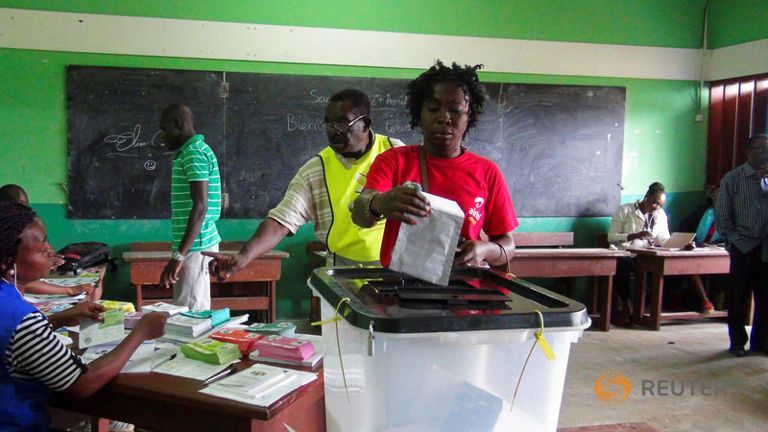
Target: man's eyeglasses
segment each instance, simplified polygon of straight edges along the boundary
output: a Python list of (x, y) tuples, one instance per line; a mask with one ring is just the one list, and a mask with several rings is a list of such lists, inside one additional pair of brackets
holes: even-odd
[(365, 117), (365, 115), (361, 115), (348, 122), (342, 121), (325, 121), (322, 123), (324, 128), (328, 131), (332, 132), (345, 133), (348, 131), (351, 126), (359, 120)]

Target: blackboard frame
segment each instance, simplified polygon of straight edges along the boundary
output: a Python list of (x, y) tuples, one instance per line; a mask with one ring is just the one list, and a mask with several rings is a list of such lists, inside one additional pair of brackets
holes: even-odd
[[(169, 103), (184, 101), (194, 111), (196, 127), (217, 154), (230, 204), (223, 216), (231, 218), (260, 218), (279, 201), (296, 170), (328, 143), (320, 126), (328, 96), (343, 88), (359, 88), (371, 96), (374, 131), (417, 145), (421, 134), (410, 129), (405, 104), (405, 86), (408, 80), (400, 79), (81, 66), (67, 66), (68, 180), (68, 213), (70, 218), (95, 219), (160, 219), (169, 217), (170, 152), (163, 146), (157, 134), (158, 113)], [(619, 203), (623, 147), (626, 89), (622, 87), (485, 82), (489, 97), (477, 128), (468, 134), (466, 145), (473, 151), (496, 162), (505, 176), (519, 217), (577, 217), (610, 215)]]

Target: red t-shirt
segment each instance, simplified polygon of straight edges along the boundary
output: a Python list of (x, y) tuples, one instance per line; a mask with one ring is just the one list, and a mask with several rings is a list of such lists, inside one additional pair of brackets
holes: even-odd
[[(457, 202), (466, 214), (461, 233), (462, 237), (469, 240), (479, 239), (481, 230), (491, 237), (504, 234), (515, 229), (519, 224), (505, 180), (497, 166), (491, 161), (465, 150), (459, 157), (447, 159), (427, 156), (426, 161), (430, 189), (428, 192)], [(414, 181), (421, 184), (419, 157), (419, 145), (392, 148), (378, 156), (367, 173), (366, 188), (381, 192), (385, 192), (407, 181)], [(383, 266), (388, 267), (391, 260), (391, 253), (398, 235), (400, 221), (387, 220), (382, 242), (380, 259)]]

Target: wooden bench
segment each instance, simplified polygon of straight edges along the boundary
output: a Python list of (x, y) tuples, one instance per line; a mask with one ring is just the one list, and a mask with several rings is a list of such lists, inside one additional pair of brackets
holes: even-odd
[(574, 232), (521, 232), (519, 233), (513, 233), (514, 242), (516, 247), (570, 247), (574, 245)]

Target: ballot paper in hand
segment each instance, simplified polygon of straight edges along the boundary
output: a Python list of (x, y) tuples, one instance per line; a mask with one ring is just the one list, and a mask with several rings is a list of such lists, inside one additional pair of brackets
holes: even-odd
[(416, 218), (418, 224), (414, 225), (401, 224), (393, 251), (390, 265), (390, 269), (436, 284), (444, 286), (448, 284), (453, 261), (461, 230), (464, 219), (464, 213), (456, 202), (434, 195), (422, 192), (431, 205), (432, 211), (426, 218)]

